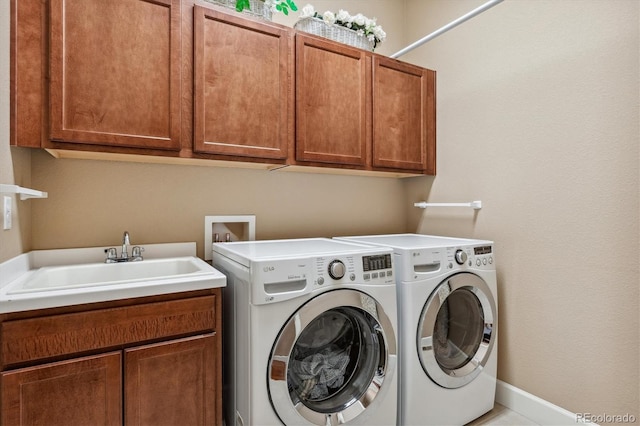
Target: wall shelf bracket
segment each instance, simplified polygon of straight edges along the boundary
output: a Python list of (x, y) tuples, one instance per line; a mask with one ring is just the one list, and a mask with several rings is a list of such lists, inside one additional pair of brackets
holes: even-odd
[(48, 198), (48, 193), (46, 192), (35, 190), (29, 188), (25, 188), (17, 185), (7, 184), (0, 184), (0, 193), (11, 194), (20, 194), (20, 200), (24, 200), (34, 198)]

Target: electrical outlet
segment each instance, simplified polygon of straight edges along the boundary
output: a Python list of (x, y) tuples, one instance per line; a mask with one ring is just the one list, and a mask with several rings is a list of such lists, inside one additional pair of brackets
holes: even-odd
[(10, 230), (12, 227), (12, 198), (9, 196), (4, 196), (3, 221), (3, 229), (6, 230)]

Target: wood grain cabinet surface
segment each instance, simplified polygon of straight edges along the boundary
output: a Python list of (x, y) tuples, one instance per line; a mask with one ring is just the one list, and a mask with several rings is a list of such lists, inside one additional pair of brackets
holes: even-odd
[(2, 369), (0, 373), (0, 426), (29, 425), (185, 425), (216, 425), (222, 422), (221, 302), (219, 289), (122, 301), (4, 315), (0, 316), (0, 333)]
[(289, 128), (293, 118), (292, 101), (293, 33), (282, 27), (237, 17), (199, 6), (194, 6), (194, 151), (271, 159), (287, 159), (290, 134)]
[(180, 0), (121, 0), (112, 2), (101, 0), (50, 0), (49, 38), (50, 42), (50, 136), (52, 140), (80, 143), (176, 150), (180, 150), (180, 63), (181, 41)]
[(435, 72), (427, 69), (375, 55), (373, 59), (373, 168), (387, 167), (419, 172), (431, 175), (435, 174)]
[(100, 355), (47, 364), (1, 373), (2, 392), (0, 421), (3, 426), (32, 425), (65, 426), (98, 425), (122, 425), (122, 389), (121, 352), (114, 352)]
[(12, 145), (47, 148), (52, 154), (72, 158), (110, 159), (153, 162), (213, 164), (233, 162), (241, 167), (321, 167), (330, 171), (388, 172), (397, 176), (435, 173), (435, 72), (273, 23), (246, 17), (228, 9), (195, 0), (12, 0), (11, 23), (10, 139)]
[(306, 36), (300, 33), (296, 37), (296, 161), (313, 161), (325, 163), (366, 166), (369, 146), (367, 127), (370, 107), (371, 69), (365, 51), (327, 40)]
[(395, 171), (419, 174), (435, 174), (435, 72), (338, 43), (298, 33), (296, 39), (296, 161), (319, 163), (326, 166), (352, 166), (359, 169), (378, 171)]

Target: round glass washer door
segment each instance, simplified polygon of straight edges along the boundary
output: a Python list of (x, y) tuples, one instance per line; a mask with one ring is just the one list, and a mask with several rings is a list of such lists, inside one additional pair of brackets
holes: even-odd
[(335, 425), (349, 422), (364, 412), (376, 398), (385, 384), (386, 379), (395, 367), (395, 361), (390, 362), (390, 358), (396, 358), (396, 338), (391, 322), (379, 303), (367, 294), (353, 290), (342, 289), (327, 292), (315, 297), (300, 308), (283, 327), (273, 347), (268, 366), (268, 383), (270, 399), (275, 410), (284, 424), (299, 424), (303, 421), (319, 425)]
[(479, 375), (488, 359), (495, 341), (497, 313), (495, 302), (488, 285), (477, 275), (470, 273), (459, 273), (450, 277), (438, 285), (425, 304), (418, 325), (417, 346), (419, 358), (423, 369), (434, 382), (445, 388), (459, 388), (469, 383)]

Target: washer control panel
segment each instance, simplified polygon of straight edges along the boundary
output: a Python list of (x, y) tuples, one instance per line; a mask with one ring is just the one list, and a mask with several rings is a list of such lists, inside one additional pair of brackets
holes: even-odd
[(483, 245), (481, 246), (455, 247), (446, 248), (447, 261), (446, 265), (448, 269), (452, 269), (455, 267), (472, 267), (485, 268), (489, 269), (494, 268), (494, 255), (492, 245)]
[(356, 283), (387, 284), (395, 282), (392, 257), (389, 252), (384, 254), (348, 256), (336, 258), (322, 257), (314, 258), (316, 275), (314, 280), (314, 284), (319, 285), (348, 283)]
[(346, 272), (346, 267), (344, 263), (340, 260), (335, 260), (330, 262), (328, 267), (328, 271), (329, 275), (332, 279), (337, 280), (343, 278)]
[(366, 282), (372, 279), (388, 277), (393, 277), (393, 267), (391, 254), (380, 254), (382, 255), (363, 256), (362, 260), (363, 266), (363, 280)]

